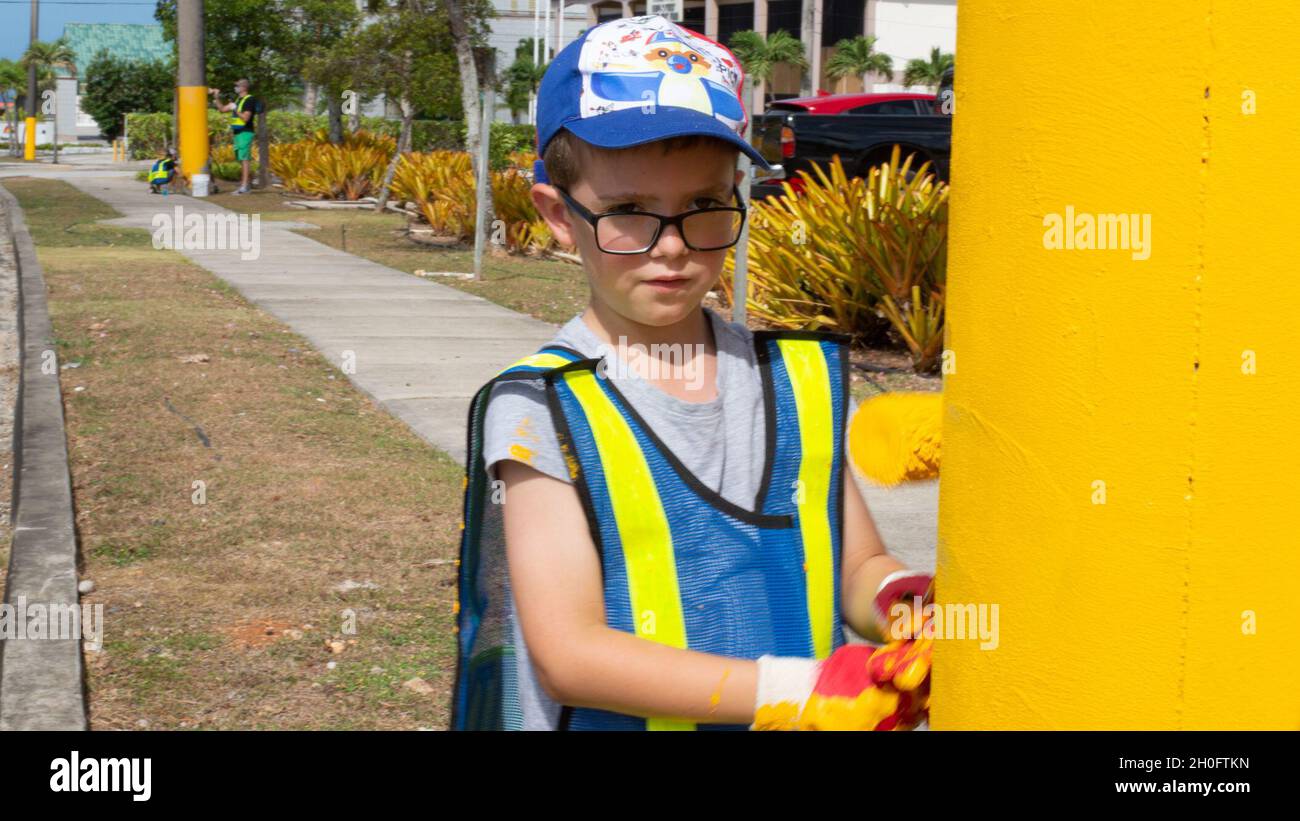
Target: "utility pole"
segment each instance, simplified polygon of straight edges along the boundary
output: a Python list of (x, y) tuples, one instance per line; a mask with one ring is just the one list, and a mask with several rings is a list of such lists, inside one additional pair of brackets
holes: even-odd
[(182, 174), (190, 178), (192, 184), (195, 175), (207, 173), (209, 158), (209, 143), (207, 123), (208, 89), (205, 71), (204, 0), (177, 0), (177, 118), (180, 167)]
[[(732, 304), (731, 321), (745, 326), (747, 318), (748, 260), (748, 248), (750, 228), (749, 214), (747, 212), (733, 258)], [(743, 177), (740, 186), (741, 204), (747, 207), (751, 204), (750, 190), (753, 179), (752, 160), (742, 151), (739, 158)], [(742, 93), (747, 112), (752, 112), (754, 104), (754, 85), (752, 76), (746, 74), (742, 88)], [(746, 120), (744, 135), (745, 142), (750, 142), (752, 134), (752, 113)]]
[[(26, 101), (27, 104), (24, 159), (33, 162), (36, 158), (37, 105), (37, 67), (34, 61), (28, 65), (28, 77)], [(31, 11), (29, 47), (35, 44), (38, 40), (39, 0), (31, 0)]]

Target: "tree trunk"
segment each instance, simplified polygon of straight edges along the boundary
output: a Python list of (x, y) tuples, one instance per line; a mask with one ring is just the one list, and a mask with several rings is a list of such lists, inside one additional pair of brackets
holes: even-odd
[(267, 106), (263, 103), (261, 113), (255, 114), (258, 124), (256, 136), (257, 136), (259, 165), (258, 174), (258, 185), (263, 190), (267, 190), (270, 185), (270, 137), (267, 119)]
[(414, 115), (414, 107), (404, 95), (399, 101), (402, 114), (402, 122), (396, 151), (385, 172), (375, 208), (376, 212), (381, 213), (385, 210), (389, 199), (391, 185), (397, 168), (404, 153), (410, 150), (411, 134)]
[(453, 38), (460, 74), (463, 115), (466, 125), (466, 147), (476, 172), (480, 134), (480, 92), (476, 62), (474, 58), (473, 47), (464, 13), (464, 7), (461, 0), (446, 0), (446, 4), (450, 31)]
[[(455, 47), (461, 78), (463, 112), (466, 124), (466, 149), (469, 154), (476, 179), (478, 179), (480, 146), (483, 138), (481, 126), (482, 114), (480, 100), (480, 85), (477, 63), (462, 0), (446, 0), (449, 28)], [(476, 231), (486, 234), (495, 220), (491, 174), (487, 172), (485, 189), (486, 197), (486, 216), (476, 227)]]
[(319, 91), (319, 86), (315, 83), (309, 82), (305, 84), (303, 103), (304, 112), (310, 116), (315, 116)]
[(327, 102), (327, 106), (329, 129), (329, 142), (335, 145), (341, 144), (343, 140), (342, 109), (342, 102), (336, 90), (331, 90)]
[(821, 46), (814, 30), (815, 5), (814, 0), (801, 0), (801, 33), (800, 37), (804, 46), (804, 55), (807, 65), (801, 72), (800, 95), (806, 97), (815, 96), (817, 79), (812, 76), (813, 66), (818, 63), (814, 59), (813, 50)]
[(348, 129), (350, 133), (355, 133), (360, 130), (361, 124), (361, 99), (359, 94), (354, 99), (352, 109), (348, 117)]

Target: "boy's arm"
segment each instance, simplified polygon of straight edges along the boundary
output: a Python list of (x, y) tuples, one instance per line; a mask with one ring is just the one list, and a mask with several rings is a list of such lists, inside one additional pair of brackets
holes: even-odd
[(757, 662), (668, 647), (605, 625), (600, 561), (575, 487), (517, 462), (506, 460), (497, 463), (498, 477), (506, 484), (504, 517), (510, 578), (522, 629), (541, 684), (555, 701), (572, 706), (600, 708), (637, 716), (679, 718), (700, 722), (749, 723), (753, 720), (757, 685)]
[(887, 624), (881, 624), (875, 613), (874, 600), (882, 583), (889, 574), (908, 569), (888, 554), (851, 471), (846, 469), (844, 473), (844, 501), (845, 507), (842, 556), (842, 596), (843, 618), (857, 633), (874, 641), (887, 636)]

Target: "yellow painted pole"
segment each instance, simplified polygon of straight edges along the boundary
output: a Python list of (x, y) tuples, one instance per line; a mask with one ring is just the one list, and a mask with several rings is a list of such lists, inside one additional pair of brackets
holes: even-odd
[(25, 118), (24, 151), (24, 160), (32, 161), (36, 159), (37, 133), (37, 118), (30, 116)]
[(209, 161), (209, 143), (207, 123), (208, 89), (205, 71), (204, 12), (204, 0), (178, 0), (177, 8), (177, 138), (179, 145), (181, 173), (191, 180), (196, 173), (204, 173)]
[(1295, 262), (1294, 188), (1300, 165), (1294, 146), (1300, 108), (1300, 19), (1289, 0), (1233, 4), (1200, 0), (1087, 4), (1037, 0), (995, 0), (961, 6), (951, 208), (948, 351), (941, 486), (938, 599), (999, 607), (996, 650), (970, 640), (935, 643), (933, 728), (1300, 728), (1300, 447), (1290, 426), (1300, 412), (1296, 316), (1300, 311), (1300, 279)]
[(206, 85), (202, 86), (179, 86), (178, 91), (180, 168), (183, 174), (188, 177), (200, 172), (208, 162), (209, 144), (207, 116), (208, 98)]

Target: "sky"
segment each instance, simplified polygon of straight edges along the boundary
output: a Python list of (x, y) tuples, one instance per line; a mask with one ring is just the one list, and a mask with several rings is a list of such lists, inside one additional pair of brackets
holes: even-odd
[[(66, 23), (155, 23), (153, 14), (156, 3), (150, 0), (41, 0), (39, 15), (39, 39), (44, 40), (55, 40), (61, 35)], [(30, 27), (30, 0), (0, 0), (0, 58), (18, 59), (27, 47)]]

